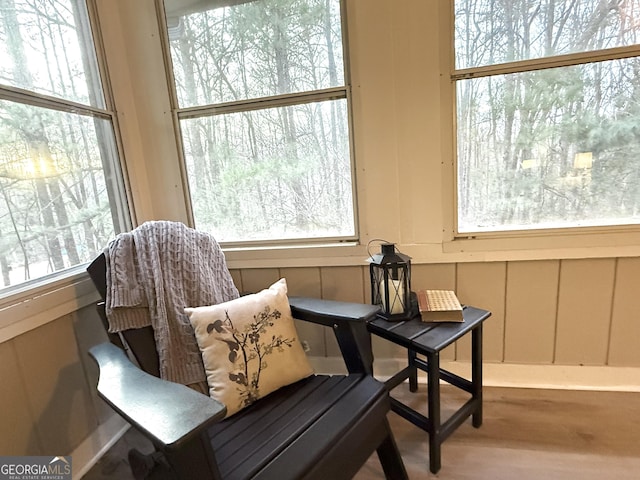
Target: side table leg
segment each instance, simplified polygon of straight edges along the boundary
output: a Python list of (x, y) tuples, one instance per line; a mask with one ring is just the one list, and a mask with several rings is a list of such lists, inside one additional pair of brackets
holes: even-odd
[(408, 349), (408, 365), (410, 370), (408, 378), (409, 380), (409, 388), (410, 392), (418, 392), (417, 372), (417, 368), (415, 364), (415, 360), (417, 355), (415, 351)]
[(435, 352), (427, 355), (428, 383), (428, 401), (429, 437), (430, 471), (435, 474), (441, 469), (441, 434), (440, 389), (440, 377), (439, 352)]
[(472, 415), (472, 424), (475, 428), (479, 428), (482, 424), (483, 420), (483, 395), (482, 391), (483, 387), (482, 383), (483, 369), (483, 364), (482, 323), (479, 323), (472, 331), (472, 395), (476, 402), (476, 407), (474, 412)]

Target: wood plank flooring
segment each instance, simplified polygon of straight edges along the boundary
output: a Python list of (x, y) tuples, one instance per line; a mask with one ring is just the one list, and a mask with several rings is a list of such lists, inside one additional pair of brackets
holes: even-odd
[[(395, 414), (390, 412), (389, 419), (410, 477), (415, 480), (434, 478), (450, 480), (593, 480), (640, 480), (640, 397), (638, 393), (497, 388), (484, 388), (484, 422), (481, 428), (475, 430), (468, 419), (442, 446), (442, 468), (436, 476), (428, 471), (428, 447), (427, 434)], [(128, 480), (132, 478), (126, 463), (126, 452), (133, 447), (140, 448), (140, 436), (131, 430), (82, 478), (86, 480)], [(426, 387), (421, 384), (419, 392), (412, 394), (404, 384), (393, 390), (393, 396), (426, 414)], [(443, 418), (468, 398), (467, 394), (449, 386), (442, 385)], [(355, 480), (375, 480), (384, 478), (375, 454), (357, 475)]]

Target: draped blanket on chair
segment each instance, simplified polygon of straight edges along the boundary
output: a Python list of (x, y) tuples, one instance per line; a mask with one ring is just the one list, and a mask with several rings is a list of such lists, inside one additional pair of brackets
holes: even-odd
[(119, 234), (105, 249), (107, 276), (106, 312), (111, 332), (152, 326), (159, 358), (161, 378), (186, 385), (206, 382), (201, 354), (188, 318), (183, 311), (184, 307), (191, 307), (221, 303), (238, 297), (239, 293), (226, 266), (225, 255), (212, 235), (189, 228), (182, 223), (165, 221), (152, 221), (143, 224), (130, 232)]

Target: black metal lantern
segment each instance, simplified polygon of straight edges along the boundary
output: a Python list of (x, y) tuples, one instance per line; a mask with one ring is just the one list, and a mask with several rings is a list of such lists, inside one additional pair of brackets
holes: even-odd
[(387, 320), (402, 320), (411, 318), (412, 314), (411, 301), (411, 258), (397, 251), (394, 244), (390, 243), (381, 244), (381, 253), (372, 255), (370, 259), (371, 294), (372, 304), (382, 306), (379, 316)]

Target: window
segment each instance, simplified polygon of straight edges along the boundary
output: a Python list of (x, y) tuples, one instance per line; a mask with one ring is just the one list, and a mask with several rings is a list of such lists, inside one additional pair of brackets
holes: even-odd
[(315, 239), (353, 239), (356, 234), (350, 139), (347, 77), (344, 66), (341, 5), (339, 0), (270, 0), (205, 2), (208, 8), (186, 0), (164, 0), (178, 107), (177, 111), (195, 226), (214, 234), (219, 241), (229, 243), (297, 241)]
[(452, 77), (456, 90), (457, 130), (457, 231), (461, 233), (488, 232), (590, 226), (630, 225), (640, 223), (640, 0), (562, 0), (533, 2), (528, 0), (455, 0), (455, 70)]
[(10, 287), (47, 276), (90, 261), (116, 233), (126, 228), (126, 210), (111, 112), (106, 109), (85, 0), (1, 0), (0, 6), (0, 293), (7, 293)]

